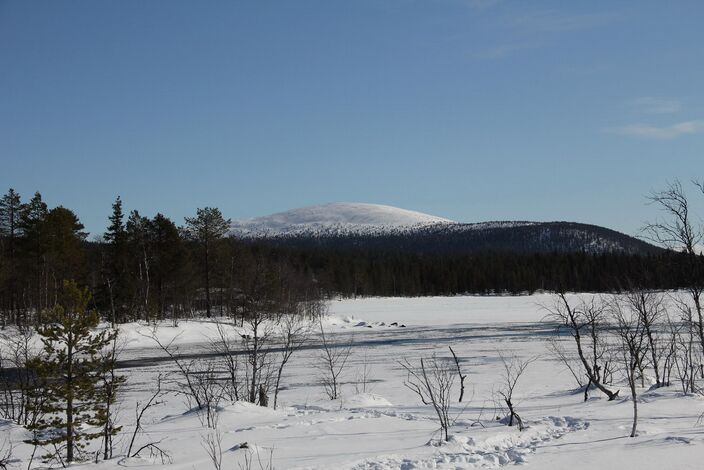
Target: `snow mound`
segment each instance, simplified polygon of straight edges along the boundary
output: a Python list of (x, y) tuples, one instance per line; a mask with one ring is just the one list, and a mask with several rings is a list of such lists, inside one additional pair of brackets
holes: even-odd
[(371, 393), (361, 393), (351, 397), (346, 400), (345, 405), (349, 408), (358, 408), (377, 407), (394, 406), (387, 399), (379, 395)]
[(241, 417), (245, 415), (249, 417), (267, 417), (276, 416), (281, 417), (286, 415), (282, 411), (267, 407), (261, 406), (251, 403), (243, 401), (237, 401), (230, 405), (223, 407), (224, 412), (236, 413)]
[(258, 218), (234, 221), (231, 226), (233, 234), (245, 237), (273, 237), (280, 236), (322, 234), (383, 233), (438, 224), (455, 224), (451, 220), (423, 213), (385, 205), (362, 203), (348, 203), (338, 202), (295, 209)]

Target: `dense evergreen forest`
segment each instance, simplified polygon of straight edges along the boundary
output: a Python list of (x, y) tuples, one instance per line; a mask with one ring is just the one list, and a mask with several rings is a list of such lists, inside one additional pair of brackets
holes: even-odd
[(351, 247), (293, 247), (269, 245), (262, 241), (244, 241), (229, 236), (229, 223), (216, 208), (202, 208), (181, 227), (162, 213), (148, 219), (135, 210), (126, 215), (119, 196), (110, 210), (106, 207), (106, 230), (100, 238), (89, 241), (77, 214), (65, 207), (48, 208), (38, 193), (25, 202), (12, 188), (0, 199), (0, 307), (3, 323), (42, 324), (42, 314), (55, 304), (65, 281), (71, 280), (89, 289), (95, 309), (106, 319), (116, 323), (138, 320), (177, 318), (201, 315), (233, 315), (246, 310), (246, 302), (266, 297), (265, 292), (304, 298), (368, 295), (414, 296), (425, 295), (528, 293), (538, 290), (615, 291), (634, 285), (647, 288), (675, 288), (687, 285), (690, 267), (685, 270), (682, 255), (667, 251), (643, 255), (622, 254), (485, 252), (461, 253), (421, 253), (412, 251), (365, 248), (364, 242)]
[(490, 222), (470, 224), (451, 222), (400, 228), (395, 230), (357, 231), (337, 227), (323, 228), (317, 227), (308, 232), (269, 235), (265, 230), (253, 236), (248, 232), (236, 228), (232, 231), (245, 239), (264, 240), (270, 245), (311, 249), (356, 249), (362, 247), (366, 250), (378, 252), (399, 251), (433, 255), (444, 254), (497, 252), (504, 253), (541, 253), (545, 254), (587, 252), (592, 254), (611, 253), (646, 255), (660, 253), (664, 249), (640, 239), (602, 227), (571, 222)]

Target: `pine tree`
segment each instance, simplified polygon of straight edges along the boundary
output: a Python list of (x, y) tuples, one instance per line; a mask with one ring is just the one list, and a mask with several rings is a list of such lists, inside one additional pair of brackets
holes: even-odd
[(149, 238), (151, 246), (152, 256), (151, 268), (152, 278), (155, 293), (152, 297), (156, 305), (156, 312), (160, 320), (164, 318), (168, 304), (174, 305), (178, 289), (183, 292), (190, 276), (187, 270), (189, 257), (176, 225), (169, 219), (161, 214), (157, 214), (149, 223)]
[(65, 280), (80, 280), (85, 279), (86, 271), (86, 251), (84, 247), (84, 242), (87, 235), (81, 230), (85, 228), (73, 211), (59, 206), (50, 210), (41, 224), (39, 239), (46, 256), (49, 277), (53, 283), (54, 294), (50, 304), (58, 303), (58, 295)]
[(115, 332), (96, 333), (92, 331), (98, 324), (99, 318), (97, 312), (87, 309), (91, 298), (87, 289), (80, 289), (74, 281), (64, 281), (61, 301), (48, 314), (47, 323), (37, 329), (43, 344), (42, 354), (29, 365), (35, 372), (42, 386), (36, 391), (45, 397), (39, 406), (42, 417), (29, 427), (34, 436), (28, 443), (41, 446), (54, 445), (58, 452), (46, 454), (45, 460), (56, 458), (62, 459), (61, 446), (65, 444), (65, 460), (70, 463), (76, 459), (77, 453), (85, 448), (86, 442), (101, 436), (103, 431), (94, 432), (84, 431), (84, 425), (103, 427), (106, 416), (104, 409), (104, 397), (101, 393), (101, 377), (106, 367), (106, 359), (99, 354), (114, 340)]
[(39, 192), (35, 192), (31, 200), (24, 205), (20, 217), (19, 225), (22, 232), (22, 236), (19, 250), (22, 264), (22, 273), (24, 284), (29, 292), (27, 296), (29, 306), (36, 315), (35, 321), (41, 324), (41, 312), (48, 307), (48, 275), (46, 263), (46, 258), (40, 239), (42, 225), (48, 213), (48, 208)]
[(224, 219), (219, 209), (207, 207), (197, 209), (197, 214), (195, 218), (186, 218), (186, 233), (188, 237), (196, 242), (202, 247), (203, 251), (206, 303), (206, 316), (211, 317), (211, 302), (210, 291), (211, 283), (212, 253), (215, 245), (228, 231), (231, 223), (230, 219)]
[(132, 275), (136, 282), (136, 299), (135, 306), (142, 315), (145, 320), (149, 319), (150, 289), (150, 265), (149, 228), (150, 222), (148, 218), (141, 216), (137, 210), (133, 210), (130, 214), (126, 226), (126, 230), (130, 255), (130, 263)]

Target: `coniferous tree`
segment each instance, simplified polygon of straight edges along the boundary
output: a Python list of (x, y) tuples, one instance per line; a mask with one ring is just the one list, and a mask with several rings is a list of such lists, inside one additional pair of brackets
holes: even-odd
[(186, 235), (200, 246), (203, 252), (206, 305), (206, 316), (211, 317), (211, 299), (210, 295), (211, 283), (212, 254), (214, 249), (214, 245), (228, 232), (231, 223), (230, 219), (224, 219), (219, 209), (207, 207), (197, 209), (197, 215), (193, 218), (186, 218)]
[(17, 259), (17, 243), (20, 233), (19, 222), (22, 206), (20, 195), (14, 189), (10, 188), (7, 193), (0, 200), (0, 239), (2, 242), (4, 281), (1, 291), (5, 300), (4, 308), (9, 314), (15, 322), (17, 322), (19, 309), (17, 292), (18, 288), (18, 282), (16, 269)]
[(83, 280), (86, 276), (86, 253), (83, 245), (86, 237), (83, 226), (76, 215), (70, 209), (59, 206), (50, 210), (41, 224), (39, 238), (46, 255), (49, 277), (53, 285), (53, 296), (50, 300), (50, 304), (58, 303), (58, 295), (65, 280)]
[(130, 256), (130, 264), (132, 272), (132, 276), (135, 280), (136, 285), (135, 294), (135, 307), (145, 320), (149, 318), (150, 290), (150, 262), (149, 229), (150, 222), (148, 218), (141, 216), (137, 210), (133, 210), (130, 214), (126, 225), (126, 229)]
[(107, 290), (112, 323), (127, 321), (131, 314), (133, 299), (131, 278), (129, 268), (129, 250), (127, 233), (124, 222), (124, 217), (121, 198), (118, 196), (112, 206), (112, 213), (109, 219), (110, 224), (104, 236), (108, 246), (106, 261), (102, 276)]
[[(54, 445), (57, 450), (65, 444), (65, 460), (70, 463), (76, 460), (77, 453), (86, 447), (86, 442), (101, 436), (105, 417), (100, 389), (101, 375), (106, 366), (106, 358), (99, 355), (114, 339), (115, 332), (93, 333), (93, 329), (98, 325), (99, 317), (97, 312), (88, 308), (91, 297), (86, 289), (81, 289), (74, 281), (64, 281), (61, 300), (48, 314), (47, 323), (37, 328), (43, 344), (42, 354), (30, 364), (42, 385), (37, 391), (45, 397), (40, 406), (43, 417), (29, 427), (34, 436), (28, 443), (41, 446)], [(84, 425), (97, 426), (99, 430), (95, 432), (85, 431)], [(44, 457), (48, 460), (63, 456), (50, 453)]]
[(155, 311), (160, 320), (166, 316), (168, 305), (174, 310), (178, 294), (186, 290), (189, 283), (190, 274), (188, 270), (189, 258), (188, 252), (176, 226), (171, 220), (161, 214), (157, 214), (149, 223), (149, 238), (151, 245), (152, 258), (151, 265), (152, 280), (154, 288), (154, 294), (152, 298), (156, 306)]
[(49, 307), (47, 291), (48, 291), (48, 276), (45, 253), (40, 238), (42, 224), (45, 220), (48, 213), (48, 208), (39, 192), (35, 192), (31, 200), (23, 206), (20, 218), (20, 228), (22, 232), (22, 237), (20, 245), (21, 258), (23, 266), (21, 274), (28, 291), (25, 296), (28, 300), (27, 307), (35, 313), (35, 321), (41, 324), (41, 312)]

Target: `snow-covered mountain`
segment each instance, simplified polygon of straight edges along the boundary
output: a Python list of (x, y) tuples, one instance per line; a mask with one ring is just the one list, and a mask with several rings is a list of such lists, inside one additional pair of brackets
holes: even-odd
[(578, 252), (595, 253), (622, 253), (637, 254), (656, 253), (659, 249), (639, 239), (602, 227), (572, 222), (499, 221), (495, 222), (463, 223), (431, 215), (384, 205), (360, 203), (332, 203), (291, 210), (263, 217), (232, 222), (231, 235), (244, 239), (265, 241), (274, 244), (307, 248), (360, 248), (385, 251), (406, 251), (418, 253), (468, 253), (473, 252), (570, 253)]
[(418, 212), (379, 204), (337, 202), (300, 208), (252, 219), (234, 221), (231, 226), (233, 234), (248, 238), (314, 235), (365, 235), (398, 233), (438, 224), (455, 224), (456, 222), (444, 218)]

